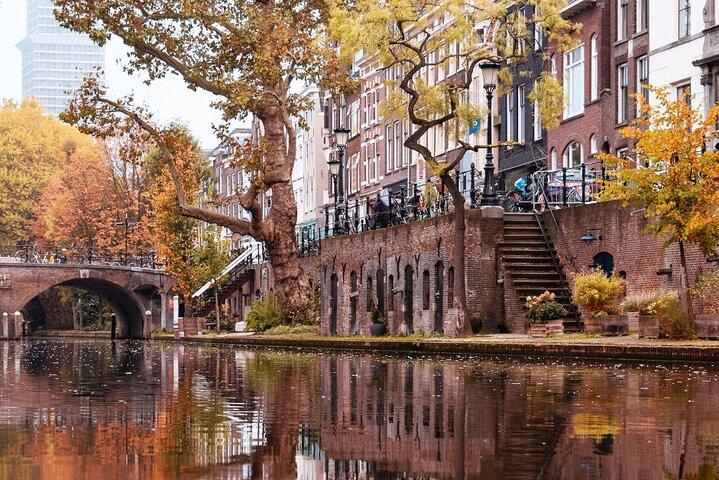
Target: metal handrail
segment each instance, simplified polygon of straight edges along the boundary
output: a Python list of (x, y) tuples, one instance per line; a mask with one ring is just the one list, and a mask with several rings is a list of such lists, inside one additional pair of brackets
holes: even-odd
[(548, 248), (553, 265), (558, 276), (562, 287), (565, 292), (569, 294), (569, 287), (564, 278), (562, 270), (557, 259), (552, 250), (552, 247), (541, 220), (538, 213), (535, 209), (533, 212), (541, 233), (546, 246)]

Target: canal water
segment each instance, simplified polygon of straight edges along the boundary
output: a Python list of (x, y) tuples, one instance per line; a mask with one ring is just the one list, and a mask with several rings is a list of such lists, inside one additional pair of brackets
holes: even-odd
[(39, 340), (0, 343), (0, 479), (106, 480), (123, 479), (400, 479), (710, 479), (719, 477), (719, 372), (706, 365), (596, 363), (477, 357), (473, 358), (400, 357), (186, 345), (171, 343)]

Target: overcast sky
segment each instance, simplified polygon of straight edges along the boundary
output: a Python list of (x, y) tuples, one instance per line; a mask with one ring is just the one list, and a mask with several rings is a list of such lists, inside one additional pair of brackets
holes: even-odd
[[(111, 96), (119, 96), (134, 91), (136, 101), (144, 103), (153, 113), (160, 123), (178, 121), (189, 126), (195, 136), (200, 139), (203, 148), (213, 148), (218, 142), (212, 131), (211, 125), (221, 122), (220, 114), (208, 106), (212, 100), (212, 95), (187, 90), (178, 76), (172, 76), (155, 82), (149, 87), (142, 83), (142, 77), (130, 77), (123, 72), (120, 64), (126, 56), (127, 50), (121, 42), (115, 39), (106, 47), (106, 78)], [(25, 36), (26, 26), (26, 0), (0, 0), (0, 78), (0, 98), (21, 99), (21, 54), (16, 45)]]

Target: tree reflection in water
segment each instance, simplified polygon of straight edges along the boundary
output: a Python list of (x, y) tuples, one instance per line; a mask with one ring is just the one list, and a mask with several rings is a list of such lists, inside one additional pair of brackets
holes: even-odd
[(0, 344), (2, 389), (0, 393), (0, 479), (74, 479), (78, 478), (183, 479), (303, 478), (307, 479), (418, 478), (559, 479), (594, 478), (621, 479), (716, 478), (719, 450), (719, 372), (702, 366), (592, 365), (477, 359), (404, 358), (366, 355), (345, 355), (234, 349), (158, 343), (35, 340)]

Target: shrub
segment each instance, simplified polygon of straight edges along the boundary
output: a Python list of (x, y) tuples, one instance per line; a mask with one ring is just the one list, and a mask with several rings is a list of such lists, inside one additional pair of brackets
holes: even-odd
[(572, 294), (572, 298), (575, 303), (593, 316), (601, 316), (619, 313), (618, 297), (626, 282), (615, 276), (607, 277), (604, 272), (599, 269), (591, 273), (579, 273), (574, 276), (574, 285)]
[(668, 294), (665, 292), (653, 291), (641, 292), (627, 296), (622, 304), (622, 310), (625, 312), (637, 312), (641, 315), (650, 315), (649, 311), (649, 307), (656, 302), (661, 301), (663, 297)]
[(564, 307), (555, 300), (555, 294), (547, 291), (538, 296), (528, 296), (526, 300), (525, 306), (527, 310), (526, 316), (530, 323), (538, 321), (540, 322), (557, 319), (565, 317), (568, 313)]
[(660, 321), (660, 336), (673, 339), (690, 339), (695, 338), (695, 331), (687, 313), (683, 309), (675, 292), (669, 292), (662, 295), (659, 299), (648, 306), (646, 310), (647, 314), (658, 316)]
[(246, 326), (247, 330), (256, 331), (263, 331), (282, 324), (282, 313), (277, 304), (275, 296), (273, 292), (268, 292), (266, 299), (258, 299), (253, 302), (250, 309), (247, 314)]

